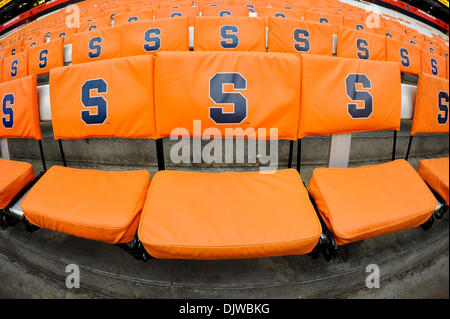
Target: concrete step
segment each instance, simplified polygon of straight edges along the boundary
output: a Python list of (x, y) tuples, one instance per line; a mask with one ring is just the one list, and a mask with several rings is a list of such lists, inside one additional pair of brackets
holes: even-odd
[[(5, 276), (7, 280), (19, 281), (15, 285), (7, 286), (11, 291), (1, 293), (17, 296), (45, 297), (48, 290), (48, 296), (66, 297), (163, 298), (311, 298), (364, 297), (371, 293), (367, 291), (365, 284), (367, 264), (375, 264), (380, 267), (381, 287), (376, 295), (384, 297), (382, 290), (386, 287), (387, 294), (392, 292), (393, 287), (403, 287), (394, 283), (414, 271), (417, 286), (427, 287), (429, 275), (429, 265), (442, 256), (448, 256), (449, 242), (449, 221), (447, 213), (443, 219), (437, 221), (429, 231), (425, 232), (419, 227), (345, 246), (344, 251), (351, 256), (346, 261), (339, 259), (328, 262), (322, 258), (314, 259), (308, 256), (293, 256), (239, 260), (208, 261), (170, 260), (152, 260), (146, 263), (139, 262), (115, 246), (83, 239), (46, 230), (40, 230), (31, 234), (26, 232), (22, 223), (0, 232), (0, 277)], [(80, 289), (68, 290), (65, 285), (66, 266), (70, 264), (78, 264), (81, 276)], [(42, 285), (30, 283), (24, 286), (19, 283), (29, 278), (30, 270), (35, 276), (46, 278)], [(447, 275), (442, 284), (448, 286), (448, 259), (439, 261)], [(445, 289), (439, 286), (439, 291), (429, 292), (441, 295)], [(421, 278), (420, 271), (425, 271), (428, 275)], [(23, 277), (21, 271), (27, 272)]]

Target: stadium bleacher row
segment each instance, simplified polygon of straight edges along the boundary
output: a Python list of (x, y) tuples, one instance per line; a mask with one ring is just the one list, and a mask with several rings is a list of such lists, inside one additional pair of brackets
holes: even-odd
[[(334, 255), (338, 246), (418, 226), (427, 229), (449, 203), (449, 158), (422, 160), (417, 171), (404, 159), (396, 159), (396, 132), (400, 129), (402, 97), (401, 72), (418, 74), (418, 81), (410, 143), (416, 133), (448, 133), (448, 74), (445, 70), (445, 57), (423, 49), (408, 51), (411, 44), (356, 29), (363, 20), (361, 10), (340, 16), (345, 20), (354, 19), (355, 30), (288, 17), (295, 10), (306, 13), (313, 3), (333, 11), (354, 10), (337, 1), (284, 1), (280, 7), (264, 7), (265, 1), (251, 1), (250, 10), (245, 1), (199, 2), (195, 10), (190, 1), (176, 1), (177, 8), (165, 7), (170, 1), (136, 1), (137, 6), (123, 5), (125, 1), (85, 1), (80, 10), (96, 23), (96, 30), (72, 33), (72, 65), (64, 66), (63, 38), (44, 43), (4, 58), (0, 96), (2, 102), (0, 138), (28, 138), (42, 140), (37, 91), (37, 74), (48, 73), (52, 124), (55, 139), (59, 143), (64, 166), (54, 166), (47, 170), (43, 159), (43, 172), (36, 177), (31, 164), (0, 159), (0, 203), (2, 227), (15, 222), (10, 208), (19, 202), (24, 221), (31, 231), (42, 228), (80, 237), (119, 245), (138, 259), (160, 258), (177, 259), (230, 259), (309, 254), (315, 257), (321, 252), (327, 257)], [(164, 170), (163, 138), (170, 137), (174, 129), (185, 128), (190, 138), (197, 138), (192, 123), (198, 120), (225, 138), (227, 128), (235, 129), (235, 138), (265, 138), (258, 129), (277, 129), (278, 139), (292, 141), (289, 162), (291, 167), (293, 141), (298, 141), (298, 153), (303, 137), (390, 130), (394, 131), (392, 162), (353, 168), (316, 168), (307, 188), (300, 176), (301, 157), (297, 155), (297, 169), (281, 169), (271, 173), (249, 172), (207, 173)], [(108, 171), (69, 168), (65, 163), (61, 140), (93, 137), (143, 138), (156, 140), (159, 172), (151, 178), (148, 171)], [(208, 12), (201, 17), (158, 18), (158, 12), (186, 11)], [(233, 15), (265, 12), (264, 8), (271, 12), (263, 19), (256, 17), (205, 17), (227, 11)], [(194, 52), (189, 52), (189, 24), (194, 24)], [(337, 31), (337, 56), (333, 56), (333, 36)], [(415, 40), (421, 35), (407, 30)], [(266, 25), (268, 29), (268, 53), (266, 49)], [(109, 27), (112, 14), (117, 24)], [(400, 56), (388, 58), (395, 50)], [(17, 61), (10, 70), (8, 61)], [(250, 128), (256, 133), (247, 135)]]

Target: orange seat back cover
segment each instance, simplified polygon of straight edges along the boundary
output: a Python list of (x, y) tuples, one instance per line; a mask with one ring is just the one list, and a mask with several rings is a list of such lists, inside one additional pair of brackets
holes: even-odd
[(390, 130), (399, 130), (400, 126), (401, 106), (401, 84), (399, 63), (392, 62), (368, 61), (311, 55), (302, 55), (302, 82), (299, 133), (299, 137), (369, 131)]
[(268, 50), (272, 52), (305, 53), (319, 54), (331, 56), (333, 53), (333, 27), (329, 24), (325, 23), (305, 22), (300, 20), (282, 19), (270, 17), (269, 20), (269, 29)]
[(36, 76), (29, 76), (0, 84), (0, 102), (2, 106), (0, 110), (0, 138), (31, 138), (41, 140), (42, 136), (40, 125), (39, 111), (37, 101), (37, 80)]
[(50, 74), (50, 96), (53, 126), (55, 139), (69, 138), (108, 137), (135, 138), (155, 138), (153, 95), (153, 55), (142, 55), (75, 65), (53, 69)]
[(266, 51), (266, 36), (264, 19), (260, 18), (238, 17), (196, 17), (195, 22), (194, 51)]
[(419, 73), (416, 97), (413, 120), (411, 131), (411, 135), (418, 133), (449, 133), (449, 80), (444, 79), (423, 73)]
[(29, 74), (38, 74), (36, 75), (47, 73), (53, 68), (60, 67), (64, 65), (63, 46), (63, 39), (58, 39), (29, 49), (29, 59), (28, 64)]
[[(158, 137), (171, 136), (172, 129), (181, 128), (186, 129), (190, 136), (201, 137), (201, 133), (194, 129), (193, 121), (200, 120), (202, 129), (211, 128), (218, 130), (223, 138), (228, 129), (240, 129), (245, 133), (248, 129), (257, 134), (258, 128), (266, 129), (266, 138), (271, 128), (278, 129), (278, 139), (295, 139), (298, 125), (300, 74), (300, 61), (298, 56), (290, 54), (258, 52), (158, 52), (155, 64), (155, 100)], [(238, 134), (236, 136), (242, 137), (246, 134)]]
[(164, 19), (159, 19), (151, 21), (128, 23), (121, 27), (122, 51), (122, 56), (142, 55), (143, 54), (153, 53), (161, 50), (168, 51), (189, 51), (189, 43), (188, 20), (182, 17), (175, 19), (170, 18)]

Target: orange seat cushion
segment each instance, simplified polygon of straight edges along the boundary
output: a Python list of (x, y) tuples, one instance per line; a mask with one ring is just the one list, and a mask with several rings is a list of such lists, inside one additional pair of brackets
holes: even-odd
[(31, 164), (22, 162), (0, 159), (0, 209), (4, 209), (26, 186), (34, 180), (35, 176), (33, 169)]
[(336, 243), (340, 245), (414, 227), (421, 225), (429, 219), (437, 205), (435, 197), (411, 165), (404, 160), (398, 160), (391, 162), (377, 165), (354, 168), (315, 168), (308, 188), (316, 203), (319, 211), (329, 229), (333, 233)]
[(150, 255), (157, 258), (178, 259), (232, 259), (305, 254), (311, 252), (318, 242), (321, 232), (321, 225), (297, 170), (288, 169), (275, 172), (271, 174), (262, 174), (258, 172), (246, 172), (206, 173), (171, 171), (158, 172), (153, 178), (137, 235)]
[(148, 171), (105, 171), (67, 168), (59, 166), (54, 166), (46, 172), (25, 197), (21, 204), (25, 216), (29, 222), (39, 227), (94, 240), (110, 243), (125, 243), (130, 242), (134, 239), (150, 181), (150, 175)]
[(431, 188), (439, 194), (445, 201), (448, 206), (449, 204), (449, 157), (444, 158), (428, 159), (420, 160), (419, 166), (417, 171), (419, 174)]

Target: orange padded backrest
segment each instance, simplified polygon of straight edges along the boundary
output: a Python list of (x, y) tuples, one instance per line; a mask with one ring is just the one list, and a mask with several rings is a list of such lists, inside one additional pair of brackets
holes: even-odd
[(299, 20), (284, 19), (280, 19), (269, 17), (269, 31), (268, 50), (274, 52), (303, 53), (309, 53), (332, 56), (333, 52), (333, 29), (332, 25), (324, 23), (307, 22)]
[(111, 27), (111, 19), (109, 16), (84, 23), (80, 26), (79, 32), (83, 32), (100, 30)]
[(367, 27), (364, 21), (355, 17), (344, 15), (344, 17), (343, 26), (349, 28), (353, 30), (362, 31), (368, 31)]
[(24, 52), (5, 58), (3, 64), (2, 79), (4, 82), (23, 77), (28, 75), (28, 65), (27, 67), (28, 59), (28, 52), (24, 50)]
[(439, 55), (430, 53), (428, 50), (421, 50), (421, 71), (424, 73), (440, 77), (445, 79), (446, 77), (446, 62), (445, 58)]
[(76, 29), (74, 28), (63, 28), (52, 32), (51, 38), (51, 41), (58, 39), (62, 39), (64, 44), (68, 44), (72, 43), (73, 39), (73, 35), (76, 33)]
[(144, 10), (129, 12), (123, 13), (115, 15), (114, 20), (114, 25), (117, 26), (124, 24), (126, 24), (132, 22), (139, 22), (149, 20), (153, 20), (153, 12), (151, 8), (149, 9)]
[(411, 131), (411, 135), (418, 133), (449, 133), (449, 81), (438, 77), (422, 73), (419, 73), (416, 97), (412, 127)]
[(337, 32), (338, 27), (343, 26), (343, 15), (333, 14), (331, 14), (327, 12), (320, 12), (316, 10), (310, 10), (312, 9), (305, 11), (304, 19), (305, 21), (321, 23), (327, 24), (331, 24), (333, 27), (334, 32), (338, 33)]
[(72, 49), (72, 63), (74, 64), (94, 61), (107, 59), (120, 57), (121, 51), (121, 27), (111, 27), (106, 29), (75, 34), (73, 38)]
[(44, 40), (42, 36), (32, 36), (34, 37), (29, 37), (23, 41), (23, 46), (25, 50), (30, 48), (41, 44), (44, 43)]
[(71, 138), (106, 137), (135, 138), (155, 138), (153, 95), (153, 56), (149, 55), (137, 56), (113, 59), (52, 69), (50, 73), (50, 96), (53, 126), (55, 139)]
[(181, 7), (177, 8), (167, 8), (155, 10), (154, 14), (156, 19), (165, 18), (167, 18), (188, 17), (189, 26), (193, 26), (195, 17), (198, 16), (198, 7)]
[(195, 22), (194, 50), (199, 51), (266, 51), (266, 36), (264, 19), (260, 18), (240, 17), (196, 17)]
[(202, 8), (202, 16), (222, 16), (220, 17), (237, 16), (248, 17), (249, 15), (249, 9), (245, 6), (206, 6)]
[(368, 131), (391, 130), (399, 130), (400, 126), (401, 106), (401, 77), (398, 63), (391, 62), (369, 61), (312, 55), (302, 55), (302, 78), (299, 137), (324, 135)]
[(365, 32), (354, 30), (348, 28), (340, 27), (338, 32), (337, 53), (337, 57), (354, 58), (366, 60), (385, 60), (386, 53), (385, 44), (385, 37), (371, 32)]
[(171, 51), (189, 51), (189, 36), (188, 21), (187, 17), (180, 17), (182, 18), (174, 19), (168, 18), (149, 21), (130, 23), (125, 24), (121, 27), (122, 49), (122, 56), (140, 55), (143, 54), (152, 53), (160, 50)]
[(0, 102), (2, 107), (0, 110), (0, 138), (30, 138), (42, 140), (42, 138), (37, 100), (37, 80), (36, 76), (29, 76), (0, 84)]
[(28, 54), (28, 69), (29, 74), (34, 74), (38, 75), (48, 73), (50, 69), (64, 65), (64, 58), (63, 39), (60, 39), (43, 44), (29, 49)]
[(259, 17), (264, 17), (267, 25), (268, 23), (268, 18), (271, 17), (279, 18), (296, 19), (301, 19), (302, 16), (300, 11), (293, 9), (286, 9), (267, 7), (262, 7), (257, 9), (257, 13)]
[(193, 129), (193, 121), (200, 120), (202, 129), (212, 128), (221, 133), (223, 138), (229, 129), (242, 129), (241, 133), (235, 131), (237, 137), (245, 137), (247, 129), (257, 134), (258, 128), (266, 128), (266, 138), (268, 138), (270, 128), (278, 128), (278, 138), (295, 140), (297, 136), (300, 86), (300, 59), (297, 55), (280, 53), (252, 52), (158, 52), (155, 64), (155, 101), (158, 137), (168, 137), (175, 128), (185, 128), (192, 137), (201, 137), (202, 132)]
[(421, 52), (419, 48), (411, 44), (396, 40), (386, 37), (386, 61), (399, 62), (400, 64), (400, 68), (401, 72), (403, 72), (417, 75), (421, 70)]
[(400, 41), (402, 40), (402, 32), (399, 30), (392, 28), (385, 28), (385, 35), (388, 39), (389, 38)]

